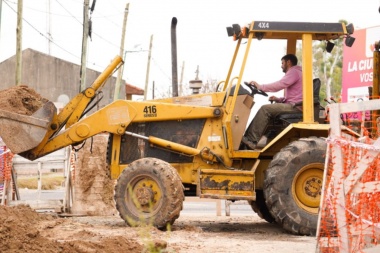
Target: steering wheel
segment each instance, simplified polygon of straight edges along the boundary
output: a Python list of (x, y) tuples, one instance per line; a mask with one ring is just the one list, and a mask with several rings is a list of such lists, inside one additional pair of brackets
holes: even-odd
[(249, 87), (248, 88), (251, 90), (251, 94), (253, 95), (257, 94), (262, 95), (267, 97), (268, 95), (267, 93), (261, 90), (257, 89), (257, 87), (247, 82), (244, 82), (245, 85)]

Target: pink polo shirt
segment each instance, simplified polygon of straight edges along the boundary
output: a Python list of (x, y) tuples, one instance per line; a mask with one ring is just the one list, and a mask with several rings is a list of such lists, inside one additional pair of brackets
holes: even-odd
[(292, 66), (285, 74), (280, 80), (272, 83), (260, 85), (260, 90), (267, 92), (276, 92), (284, 89), (284, 94), (283, 103), (290, 103), (294, 104), (302, 101), (302, 94), (303, 96), (302, 87), (302, 70), (301, 66)]

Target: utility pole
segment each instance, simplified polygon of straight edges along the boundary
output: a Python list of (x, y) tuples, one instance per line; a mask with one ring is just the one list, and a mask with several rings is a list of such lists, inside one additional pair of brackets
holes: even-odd
[(48, 42), (47, 48), (48, 46), (48, 55), (51, 55), (51, 42), (52, 38), (51, 33), (51, 1), (49, 0), (47, 0), (46, 4), (47, 13), (46, 22), (46, 26), (48, 39), (47, 44)]
[(86, 73), (87, 47), (88, 42), (89, 28), (88, 17), (89, 17), (88, 13), (89, 7), (89, 0), (84, 0), (83, 15), (83, 28), (82, 49), (81, 61), (80, 80), (80, 85), (79, 92), (80, 92), (86, 88)]
[(0, 0), (0, 35), (1, 33), (1, 27), (2, 13), (2, 2), (4, 1)]
[(156, 98), (155, 97), (155, 81), (153, 81), (152, 84), (152, 99)]
[(148, 57), (147, 69), (146, 74), (145, 86), (144, 95), (144, 100), (146, 100), (147, 96), (148, 85), (149, 77), (150, 66), (151, 56), (152, 47), (153, 39), (153, 35), (151, 35), (150, 42)]
[(16, 79), (16, 85), (20, 85), (21, 84), (22, 74), (22, 19), (23, 13), (22, 15), (23, 9), (23, 0), (18, 0), (18, 5), (17, 20), (16, 39), (17, 39), (16, 46), (16, 76), (15, 81)]
[[(127, 3), (125, 9), (123, 24), (121, 40), (120, 51), (120, 56), (123, 57), (124, 53), (125, 32), (126, 29), (127, 19), (129, 11), (129, 3)], [(115, 87), (114, 96), (114, 100), (120, 99), (119, 98), (120, 88), (122, 79), (123, 69), (125, 68), (119, 68)], [(124, 58), (123, 60), (125, 60)]]
[(183, 78), (185, 65), (185, 61), (183, 61), (181, 71), (180, 85), (179, 90), (179, 94), (177, 95), (182, 96), (183, 94)]

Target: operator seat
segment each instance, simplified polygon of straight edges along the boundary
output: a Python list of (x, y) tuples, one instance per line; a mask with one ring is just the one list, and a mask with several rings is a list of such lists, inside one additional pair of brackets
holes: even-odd
[[(319, 78), (315, 78), (314, 80), (313, 78), (313, 91), (314, 111), (314, 119), (317, 123), (319, 119), (320, 102), (319, 97), (321, 82)], [(303, 120), (302, 107), (302, 101), (294, 105), (301, 111), (298, 113), (287, 113), (278, 115), (277, 118), (282, 121), (289, 123), (297, 123)]]
[[(295, 105), (299, 111), (298, 113), (282, 113), (276, 116), (272, 119), (264, 132), (264, 134), (258, 142), (257, 147), (264, 147), (268, 142), (274, 138), (284, 129), (290, 124), (294, 123), (298, 123), (303, 120), (302, 105), (302, 101)], [(314, 120), (319, 123), (319, 115), (320, 107), (319, 94), (320, 90), (321, 82), (319, 78), (315, 78), (313, 81), (313, 90), (314, 112)]]

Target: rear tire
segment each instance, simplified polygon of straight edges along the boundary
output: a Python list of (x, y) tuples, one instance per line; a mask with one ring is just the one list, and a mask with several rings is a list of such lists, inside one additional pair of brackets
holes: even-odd
[(178, 217), (183, 205), (184, 195), (182, 182), (176, 170), (169, 164), (161, 160), (153, 158), (142, 158), (131, 163), (121, 174), (118, 179), (115, 189), (115, 195), (116, 207), (122, 219), (124, 219), (129, 226), (152, 225), (159, 228), (165, 228), (168, 224), (172, 225)]
[(256, 190), (256, 201), (248, 201), (249, 205), (250, 204), (253, 211), (258, 214), (259, 217), (270, 223), (276, 222), (275, 221), (275, 220), (268, 209), (266, 205), (264, 196), (263, 191), (264, 190)]
[(315, 235), (317, 226), (319, 205), (322, 189), (322, 182), (326, 151), (326, 144), (323, 139), (314, 137), (300, 139), (291, 143), (282, 149), (274, 157), (265, 173), (264, 188), (264, 194), (269, 211), (275, 219), (277, 223), (282, 225), (285, 230), (293, 234), (306, 235)]

